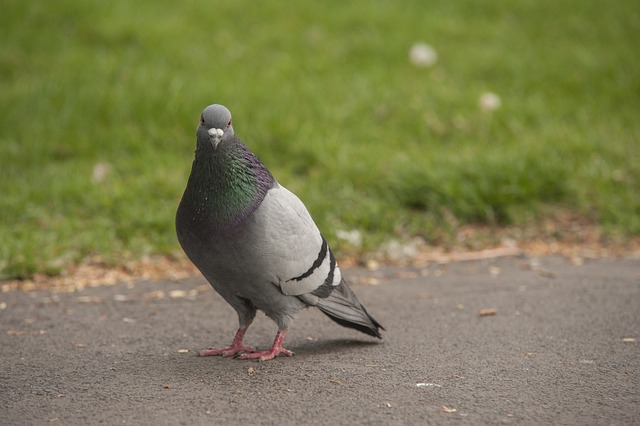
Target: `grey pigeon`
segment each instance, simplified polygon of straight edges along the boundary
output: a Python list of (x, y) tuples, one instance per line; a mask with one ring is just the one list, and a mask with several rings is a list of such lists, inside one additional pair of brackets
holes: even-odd
[[(382, 327), (365, 309), (345, 281), (330, 249), (304, 205), (297, 196), (279, 184), (266, 167), (235, 135), (230, 111), (222, 105), (211, 105), (203, 110), (197, 130), (197, 144), (191, 172), (176, 215), (177, 236), (183, 250), (212, 286), (237, 311), (239, 326), (230, 347), (202, 350), (201, 356), (214, 355), (237, 356), (243, 359), (269, 360), (280, 354), (292, 356), (292, 352), (282, 347), (282, 342), (293, 319), (300, 310), (309, 306), (315, 306), (337, 323), (379, 338)], [(243, 337), (255, 317), (257, 308), (277, 323), (278, 331), (270, 350), (259, 351), (243, 345)]]

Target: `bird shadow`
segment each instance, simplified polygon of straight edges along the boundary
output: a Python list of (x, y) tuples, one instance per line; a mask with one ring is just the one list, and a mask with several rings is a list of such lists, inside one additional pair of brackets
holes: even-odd
[(355, 349), (359, 349), (373, 347), (380, 344), (380, 342), (374, 341), (369, 341), (339, 338), (337, 339), (310, 341), (295, 345), (291, 349), (298, 355), (304, 356), (307, 355), (314, 355), (332, 353), (337, 353), (351, 351)]

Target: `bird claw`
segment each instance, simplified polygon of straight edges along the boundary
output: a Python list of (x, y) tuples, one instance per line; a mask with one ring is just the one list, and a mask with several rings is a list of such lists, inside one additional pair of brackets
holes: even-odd
[(295, 354), (291, 351), (281, 347), (279, 348), (273, 348), (269, 350), (261, 351), (255, 351), (248, 353), (243, 353), (236, 356), (237, 359), (258, 359), (260, 362), (270, 360), (281, 354), (283, 354), (289, 357), (293, 356)]
[(230, 357), (239, 354), (240, 352), (251, 353), (257, 350), (254, 348), (241, 345), (233, 345), (223, 348), (211, 348), (200, 351), (199, 356), (212, 356), (221, 355), (224, 357)]

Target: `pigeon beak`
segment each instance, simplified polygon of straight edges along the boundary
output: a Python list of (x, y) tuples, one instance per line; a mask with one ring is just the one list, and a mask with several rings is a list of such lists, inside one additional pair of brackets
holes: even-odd
[(209, 135), (211, 136), (210, 140), (214, 148), (215, 150), (221, 141), (222, 135), (223, 137), (224, 132), (222, 129), (216, 128), (212, 128), (208, 130)]

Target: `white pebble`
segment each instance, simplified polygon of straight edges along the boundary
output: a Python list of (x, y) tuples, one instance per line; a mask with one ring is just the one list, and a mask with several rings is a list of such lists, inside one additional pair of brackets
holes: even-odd
[(490, 92), (485, 92), (480, 96), (479, 101), (479, 105), (482, 110), (488, 111), (492, 111), (497, 109), (501, 107), (501, 100), (499, 96), (494, 93)]
[(336, 230), (336, 237), (347, 242), (355, 247), (360, 247), (362, 244), (362, 234), (357, 230), (349, 230), (351, 231), (343, 230)]
[(410, 49), (409, 54), (409, 58), (411, 63), (419, 67), (429, 67), (433, 65), (437, 62), (437, 53), (433, 47), (425, 43), (415, 43)]
[(112, 166), (108, 163), (104, 162), (100, 162), (96, 164), (95, 163), (92, 173), (91, 179), (93, 183), (99, 183), (105, 180), (106, 176), (111, 172)]

